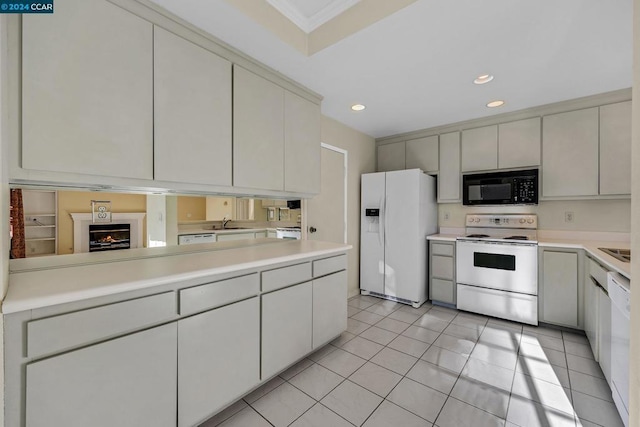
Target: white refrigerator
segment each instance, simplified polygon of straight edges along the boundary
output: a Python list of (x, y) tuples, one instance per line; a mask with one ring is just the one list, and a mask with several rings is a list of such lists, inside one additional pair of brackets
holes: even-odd
[(435, 178), (427, 175), (418, 169), (363, 174), (361, 178), (361, 215), (360, 282), (361, 294), (389, 299), (418, 307), (428, 299), (427, 254), (427, 245), (426, 236), (437, 232), (437, 208), (435, 192), (436, 185)]

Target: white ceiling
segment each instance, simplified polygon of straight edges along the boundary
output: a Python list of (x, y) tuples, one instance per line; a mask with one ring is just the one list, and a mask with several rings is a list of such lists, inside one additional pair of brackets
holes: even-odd
[(284, 15), (305, 32), (309, 33), (315, 29), (343, 12), (361, 0), (267, 0), (267, 2), (277, 9), (280, 13)]
[[(419, 0), (378, 22), (309, 57), (298, 51), (224, 1), (192, 0), (152, 0), (160, 5), (249, 55), (324, 96), (322, 110), (324, 114), (374, 137), (381, 137), (629, 87), (632, 81), (632, 0), (445, 0)], [(494, 81), (481, 87), (471, 82), (478, 74), (493, 73)], [(505, 107), (489, 110), (484, 104), (493, 99), (505, 99)], [(353, 103), (364, 103), (368, 109), (357, 113), (349, 110)]]

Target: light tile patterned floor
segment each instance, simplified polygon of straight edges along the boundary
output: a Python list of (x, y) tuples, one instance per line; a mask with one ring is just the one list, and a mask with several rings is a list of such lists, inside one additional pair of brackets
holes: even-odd
[(543, 327), (538, 328), (436, 306), (427, 303), (419, 309), (367, 296), (358, 296), (349, 300), (348, 330), (338, 339), (302, 361), (211, 419), (201, 426), (247, 427), (270, 426), (321, 427), (363, 426), (368, 427), (402, 427), (521, 426), (597, 426), (614, 427), (622, 425), (611, 397), (611, 392), (584, 336)]

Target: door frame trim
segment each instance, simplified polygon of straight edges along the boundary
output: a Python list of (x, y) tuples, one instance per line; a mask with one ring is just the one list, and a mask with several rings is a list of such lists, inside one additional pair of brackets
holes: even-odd
[[(344, 149), (328, 144), (321, 142), (321, 149), (324, 148), (344, 155), (344, 219), (343, 217), (344, 225), (344, 230), (343, 243), (347, 244), (348, 210), (348, 198), (347, 194), (348, 188), (348, 151)], [(306, 240), (308, 231), (307, 216), (308, 209), (307, 208), (307, 199), (302, 200), (303, 210), (303, 215), (302, 238)]]

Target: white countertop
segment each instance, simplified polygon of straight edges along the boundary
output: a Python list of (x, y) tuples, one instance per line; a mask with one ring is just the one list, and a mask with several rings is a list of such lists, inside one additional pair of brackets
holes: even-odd
[(621, 241), (591, 241), (567, 239), (563, 239), (539, 238), (538, 245), (542, 247), (570, 248), (579, 249), (583, 249), (591, 256), (610, 269), (618, 272), (631, 280), (631, 263), (623, 262), (599, 250), (599, 248), (607, 248), (630, 249), (630, 243)]
[(427, 236), (427, 240), (433, 240), (444, 241), (455, 242), (458, 235), (454, 234), (435, 234)]
[[(631, 279), (631, 263), (625, 263), (599, 250), (598, 248), (607, 248), (630, 249), (630, 242), (621, 239), (623, 233), (598, 233), (578, 232), (574, 233), (568, 232), (552, 232), (538, 231), (538, 246), (543, 247), (553, 247), (560, 248), (581, 249), (585, 250), (588, 254), (610, 269), (617, 272), (630, 279)], [(427, 240), (455, 242), (457, 237), (463, 236), (465, 234), (436, 234), (427, 236)], [(616, 240), (602, 240), (590, 239), (589, 237), (601, 237), (609, 234), (613, 235)], [(549, 237), (549, 234), (562, 236), (562, 238)]]
[[(201, 247), (200, 252), (179, 253), (163, 256), (132, 259), (94, 264), (68, 264), (57, 268), (11, 271), (9, 278), (9, 289), (1, 308), (4, 314), (34, 309), (168, 284), (175, 282), (260, 267), (312, 257), (335, 254), (352, 249), (351, 245), (305, 240), (256, 239), (235, 243), (235, 249), (215, 250), (225, 246), (220, 243), (193, 245)], [(258, 244), (262, 240), (272, 244)], [(202, 250), (208, 246), (211, 250)]]
[(270, 230), (275, 232), (276, 228), (268, 228), (264, 227), (262, 228), (248, 228), (226, 229), (214, 229), (210, 228), (204, 229), (205, 228), (191, 229), (178, 229), (177, 235), (207, 234), (232, 234), (267, 231)]

